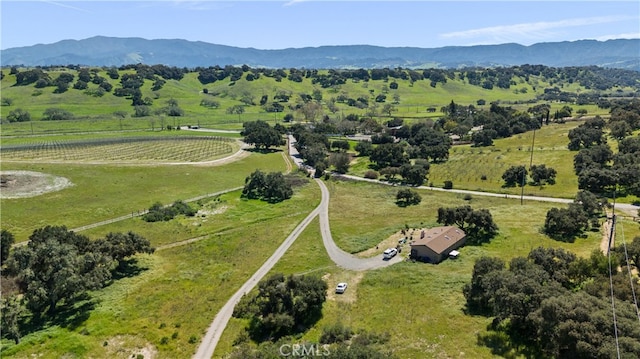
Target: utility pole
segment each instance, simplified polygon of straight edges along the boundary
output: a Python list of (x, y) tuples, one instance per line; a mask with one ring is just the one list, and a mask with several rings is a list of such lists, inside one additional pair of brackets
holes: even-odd
[(533, 153), (535, 144), (535, 136), (536, 130), (534, 127), (533, 132), (533, 136), (531, 149), (530, 162), (529, 170), (531, 170), (533, 157)]
[(521, 192), (521, 205), (523, 205), (523, 200), (524, 190), (526, 175), (526, 170), (527, 169), (523, 168), (522, 175)]
[(608, 241), (607, 254), (610, 252), (614, 235), (615, 231), (616, 217), (615, 212), (612, 216), (612, 219), (610, 229), (609, 237)]

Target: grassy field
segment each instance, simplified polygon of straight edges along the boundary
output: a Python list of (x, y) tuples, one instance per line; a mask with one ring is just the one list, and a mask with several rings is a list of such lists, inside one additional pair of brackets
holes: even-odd
[[(540, 233), (545, 214), (552, 204), (496, 198), (475, 197), (468, 201), (458, 194), (419, 190), (424, 200), (417, 206), (402, 208), (395, 205), (395, 187), (355, 182), (329, 181), (331, 230), (338, 245), (349, 252), (358, 252), (373, 247), (400, 229), (435, 225), (437, 207), (469, 204), (475, 208), (489, 208), (501, 232), (490, 244), (463, 247), (461, 259), (434, 265), (404, 262), (389, 268), (363, 273), (345, 271), (335, 266), (327, 256), (322, 243), (317, 220), (313, 222), (271, 272), (312, 273), (322, 276), (332, 289), (339, 280), (351, 284), (345, 296), (330, 294), (321, 320), (300, 339), (317, 341), (324, 326), (340, 321), (353, 328), (390, 333), (393, 351), (400, 357), (458, 357), (491, 358), (490, 349), (477, 345), (477, 336), (485, 332), (489, 319), (465, 315), (461, 288), (470, 278), (474, 261), (485, 254), (506, 259), (525, 254), (537, 246), (561, 246), (585, 257), (598, 246), (601, 234), (592, 232), (572, 243), (555, 242)], [(109, 232), (133, 230), (147, 238), (159, 249), (155, 254), (138, 257), (141, 273), (117, 281), (94, 295), (94, 309), (74, 325), (54, 323), (46, 329), (27, 335), (17, 347), (3, 340), (3, 357), (26, 357), (31, 355), (109, 358), (119, 352), (130, 356), (143, 350), (156, 354), (158, 358), (188, 357), (192, 355), (211, 319), (228, 298), (262, 263), (301, 220), (319, 203), (320, 191), (313, 183), (297, 190), (293, 199), (276, 205), (240, 200), (238, 191), (200, 202), (207, 214), (163, 223), (150, 223), (134, 218), (82, 232), (94, 239)], [(284, 166), (280, 153), (254, 154), (240, 161), (220, 167), (201, 168), (194, 166), (153, 166), (146, 168), (118, 166), (42, 165), (11, 165), (17, 169), (38, 170), (70, 177), (77, 186), (60, 192), (53, 200), (45, 195), (33, 199), (3, 200), (3, 227), (9, 212), (16, 229), (23, 228), (18, 239), (24, 240), (30, 226), (53, 223), (74, 226), (116, 216), (135, 202), (145, 209), (156, 198), (164, 202), (237, 186), (252, 169), (281, 170)], [(215, 357), (222, 357), (233, 349), (233, 343), (246, 324), (243, 320), (232, 319), (215, 353)], [(640, 232), (636, 223), (624, 221), (625, 235), (628, 241)], [(175, 247), (169, 245), (194, 238), (202, 238), (196, 242)], [(82, 201), (89, 188), (95, 193), (95, 201)], [(152, 196), (142, 189), (162, 186)], [(122, 195), (107, 201), (118, 190)], [(63, 217), (66, 223), (54, 222)]]
[(67, 178), (75, 185), (60, 191), (48, 193), (37, 197), (0, 200), (2, 211), (2, 227), (14, 233), (17, 242), (26, 240), (34, 229), (47, 225), (65, 225), (70, 229), (144, 210), (157, 201), (168, 204), (180, 199), (185, 200), (205, 194), (242, 186), (246, 177), (258, 168), (264, 171), (284, 171), (286, 167), (279, 152), (268, 154), (255, 154), (224, 166), (203, 166), (181, 165), (172, 166), (154, 165), (142, 166), (55, 164), (2, 163), (2, 170), (24, 170), (42, 172)]
[[(162, 89), (153, 91), (151, 81), (146, 81), (141, 89), (143, 97), (152, 100), (152, 115), (144, 117), (133, 117), (134, 111), (131, 100), (108, 93), (101, 97), (90, 96), (79, 90), (71, 89), (61, 94), (55, 94), (52, 87), (37, 89), (32, 86), (15, 86), (16, 78), (5, 70), (5, 77), (0, 83), (3, 97), (11, 99), (12, 105), (0, 107), (3, 117), (15, 109), (24, 109), (32, 115), (32, 121), (19, 123), (1, 123), (3, 136), (102, 131), (158, 130), (167, 126), (194, 125), (224, 129), (242, 129), (242, 122), (260, 119), (272, 123), (281, 122), (285, 114), (292, 114), (301, 121), (301, 114), (286, 107), (300, 103), (300, 94), (309, 94), (318, 89), (322, 94), (323, 104), (344, 94), (352, 98), (373, 98), (379, 94), (385, 94), (390, 103), (397, 94), (399, 100), (390, 116), (405, 118), (410, 121), (414, 119), (435, 119), (441, 115), (439, 110), (454, 100), (457, 104), (478, 106), (477, 101), (484, 100), (487, 104), (498, 102), (525, 111), (534, 104), (528, 103), (551, 85), (532, 76), (529, 83), (515, 77), (516, 85), (510, 89), (495, 88), (490, 90), (468, 84), (456, 78), (434, 87), (429, 86), (429, 81), (418, 81), (412, 84), (409, 80), (395, 79), (399, 86), (397, 90), (390, 90), (388, 81), (374, 80), (363, 82), (349, 81), (338, 88), (324, 89), (307, 79), (300, 83), (287, 80), (279, 81), (265, 76), (253, 81), (243, 79), (233, 82), (226, 80), (204, 85), (197, 80), (198, 73), (187, 73), (181, 81), (167, 80)], [(263, 95), (272, 96), (279, 92), (291, 94), (290, 102), (285, 104), (285, 113), (267, 113), (258, 103)], [(49, 108), (59, 108), (71, 112), (75, 119), (63, 121), (41, 121), (44, 111)], [(175, 101), (184, 112), (183, 116), (171, 117), (154, 112), (167, 106), (169, 100)], [(331, 117), (341, 117), (351, 114), (364, 115), (368, 109), (359, 109), (337, 102), (337, 112)], [(243, 104), (240, 100), (244, 97), (252, 98), (257, 105), (245, 106), (242, 114), (227, 114), (226, 109)], [(607, 110), (591, 105), (572, 105), (573, 110), (585, 109), (589, 115), (608, 115)], [(207, 108), (199, 105), (204, 99), (217, 101), (220, 106), (216, 108)], [(116, 88), (120, 85), (120, 80), (113, 80), (103, 71), (97, 72)], [(388, 120), (388, 116), (379, 112), (377, 119), (381, 122)], [(552, 112), (566, 104), (550, 103)], [(49, 76), (56, 78), (60, 72), (52, 71)], [(437, 108), (437, 112), (426, 112), (429, 107)], [(125, 118), (116, 113), (126, 113)], [(90, 83), (90, 88), (98, 86)], [(206, 87), (208, 94), (202, 92)]]
[[(533, 131), (495, 140), (492, 147), (474, 147), (470, 144), (452, 146), (448, 161), (431, 164), (427, 184), (442, 188), (445, 180), (453, 181), (453, 188), (518, 195), (545, 196), (567, 198), (574, 198), (578, 190), (578, 180), (573, 167), (573, 160), (578, 151), (568, 151), (568, 134), (570, 130), (580, 125), (583, 121), (556, 123), (546, 126), (535, 132), (535, 140)], [(504, 187), (503, 173), (511, 166), (524, 166), (529, 169), (530, 163), (534, 165), (545, 165), (557, 171), (556, 182), (552, 185), (535, 186), (527, 182), (522, 193), (522, 187)], [(368, 158), (356, 158), (350, 169), (350, 173), (361, 176), (370, 168)], [(616, 199), (623, 203), (633, 203), (640, 199), (632, 195)], [(610, 140), (615, 151), (616, 141)]]
[[(47, 330), (25, 337), (20, 345), (16, 346), (3, 342), (3, 357), (19, 357), (37, 354), (47, 357), (61, 357), (67, 355), (78, 357), (111, 358), (114, 353), (106, 342), (117, 348), (120, 336), (126, 336), (138, 343), (155, 347), (160, 358), (190, 357), (209, 323), (227, 299), (271, 254), (293, 229), (319, 202), (320, 193), (314, 184), (297, 189), (293, 199), (272, 206), (259, 201), (240, 200), (240, 192), (236, 191), (220, 196), (225, 211), (208, 216), (206, 223), (202, 218), (185, 218), (169, 222), (159, 229), (145, 230), (138, 219), (122, 222), (122, 226), (147, 236), (155, 246), (191, 237), (189, 226), (199, 226), (206, 237), (197, 242), (177, 247), (157, 250), (155, 254), (138, 258), (142, 273), (119, 280), (95, 294), (95, 308), (81, 325), (69, 328), (56, 325)], [(92, 237), (113, 230), (120, 230), (118, 226), (91, 232)], [(161, 345), (165, 336), (172, 339)]]
[[(332, 265), (323, 248), (317, 221), (307, 229), (272, 271), (288, 274), (318, 274), (328, 282), (330, 290), (323, 312), (323, 318), (298, 340), (317, 341), (324, 326), (340, 322), (352, 328), (391, 334), (390, 346), (399, 358), (430, 358), (457, 357), (490, 358), (494, 357), (489, 348), (477, 344), (477, 336), (485, 331), (490, 319), (466, 315), (462, 286), (470, 280), (474, 261), (482, 256), (499, 256), (507, 261), (516, 256), (526, 256), (530, 250), (539, 246), (565, 248), (581, 256), (587, 256), (599, 245), (601, 234), (591, 232), (572, 243), (556, 242), (540, 233), (546, 211), (553, 205), (545, 203), (526, 203), (522, 206), (514, 200), (477, 197), (469, 201), (473, 208), (489, 208), (501, 232), (490, 244), (463, 247), (461, 257), (455, 261), (448, 260), (438, 265), (403, 262), (387, 268), (360, 273), (343, 270)], [(331, 194), (330, 217), (332, 235), (342, 248), (354, 252), (373, 247), (408, 224), (410, 228), (435, 225), (437, 208), (441, 206), (457, 206), (469, 203), (455, 194), (419, 190), (424, 200), (416, 207), (399, 208), (394, 203), (395, 190), (387, 186), (352, 182), (328, 181)], [(232, 349), (232, 344), (247, 324), (246, 320), (232, 319), (215, 353), (215, 358), (221, 358)], [(345, 295), (334, 295), (331, 290), (341, 281), (350, 283)]]
[[(96, 158), (117, 157), (93, 148), (75, 163), (40, 163), (2, 156), (1, 170), (24, 170), (42, 172), (68, 178), (74, 186), (32, 198), (0, 199), (2, 228), (11, 231), (19, 242), (26, 241), (34, 229), (47, 225), (63, 225), (72, 228), (131, 214), (133, 218), (80, 232), (92, 238), (131, 230), (150, 240), (157, 253), (137, 256), (139, 272), (117, 280), (111, 285), (93, 294), (93, 301), (79, 304), (93, 307), (27, 335), (19, 346), (2, 339), (2, 357), (108, 358), (123, 357), (187, 358), (192, 355), (216, 312), (320, 201), (320, 191), (313, 182), (297, 188), (292, 199), (275, 205), (243, 200), (237, 190), (197, 202), (203, 211), (193, 218), (180, 217), (165, 223), (147, 223), (134, 215), (157, 202), (166, 204), (243, 186), (245, 178), (253, 171), (286, 171), (281, 152), (255, 153), (223, 166), (172, 165), (88, 164)], [(356, 329), (391, 333), (390, 346), (399, 358), (494, 357), (488, 348), (478, 345), (478, 335), (485, 332), (489, 319), (465, 315), (461, 287), (470, 280), (474, 261), (485, 254), (507, 259), (526, 254), (537, 246), (558, 246), (585, 257), (598, 247), (602, 234), (593, 231), (571, 243), (555, 242), (540, 232), (547, 209), (563, 205), (478, 196), (466, 201), (463, 195), (420, 189), (421, 205), (401, 208), (395, 204), (396, 188), (383, 185), (327, 180), (331, 194), (330, 213), (332, 235), (340, 247), (353, 254), (372, 248), (402, 228), (434, 227), (438, 207), (467, 205), (490, 210), (501, 232), (490, 244), (463, 247), (460, 259), (435, 265), (403, 262), (388, 268), (362, 273), (346, 271), (334, 266), (323, 247), (317, 218), (271, 271), (289, 274), (314, 273), (326, 279), (330, 290), (321, 321), (299, 339), (317, 341), (324, 326), (340, 321)], [(152, 98), (154, 111), (173, 98), (186, 113), (180, 117), (157, 115), (134, 119), (130, 100), (108, 94), (97, 99), (72, 89), (64, 94), (52, 94), (53, 88), (15, 87), (15, 76), (7, 74), (1, 82), (2, 98), (12, 98), (12, 105), (0, 107), (2, 118), (19, 107), (32, 113), (32, 122), (0, 124), (0, 146), (6, 146), (144, 137), (209, 136), (213, 134), (188, 131), (166, 131), (166, 126), (188, 125), (239, 130), (243, 122), (257, 119), (281, 123), (284, 113), (266, 113), (258, 106), (248, 106), (242, 115), (227, 115), (225, 109), (238, 104), (247, 93), (255, 98), (280, 91), (291, 93), (293, 103), (318, 88), (306, 80), (300, 83), (263, 77), (255, 81), (221, 81), (203, 86), (192, 72), (180, 81), (168, 80), (163, 89), (153, 92), (149, 81), (142, 89), (143, 95)], [(384, 81), (349, 82), (338, 89), (321, 89), (324, 102), (345, 92), (352, 98), (383, 93), (401, 98), (392, 115), (415, 121), (439, 118), (441, 113), (427, 113), (427, 106), (439, 109), (453, 101), (459, 104), (500, 101), (523, 111), (534, 104), (525, 104), (548, 85), (537, 80), (530, 83), (517, 79), (515, 88), (486, 90), (454, 79), (433, 89), (426, 80), (413, 83), (398, 79), (399, 90), (389, 91)], [(432, 165), (428, 181), (438, 186), (451, 179), (455, 188), (520, 194), (520, 188), (502, 188), (501, 174), (511, 165), (529, 165), (533, 132), (499, 140), (491, 148), (453, 147), (448, 162)], [(541, 187), (525, 186), (525, 194), (572, 198), (578, 189), (572, 167), (574, 153), (567, 150), (567, 132), (580, 122), (549, 125), (536, 132), (532, 163), (549, 165), (558, 171), (557, 184)], [(232, 318), (214, 355), (219, 358), (233, 350), (233, 343), (247, 322)], [(71, 111), (77, 119), (65, 121), (40, 121), (43, 112), (51, 106)], [(640, 231), (636, 222), (620, 219), (620, 233), (628, 244)], [(361, 175), (368, 169), (365, 159), (357, 159), (350, 172)], [(346, 295), (336, 296), (331, 290), (341, 280), (350, 284)], [(339, 103), (336, 116), (366, 112)], [(587, 110), (589, 115), (607, 115), (606, 110), (587, 105), (572, 108)], [(188, 151), (203, 147), (200, 142), (185, 149), (176, 159), (195, 159)], [(211, 109), (200, 106), (201, 99), (219, 100), (221, 108)], [(235, 151), (236, 147), (227, 150), (212, 150), (214, 159)], [(125, 149), (138, 159), (143, 147)], [(232, 139), (240, 138), (237, 133), (214, 133)], [(551, 112), (565, 104), (553, 103)], [(117, 116), (116, 111), (126, 111), (127, 117)], [(166, 146), (150, 152), (168, 151)], [(120, 80), (108, 80), (116, 87)]]

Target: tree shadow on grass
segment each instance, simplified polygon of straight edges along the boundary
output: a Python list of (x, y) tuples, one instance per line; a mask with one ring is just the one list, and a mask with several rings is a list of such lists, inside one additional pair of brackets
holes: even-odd
[(91, 312), (95, 307), (95, 302), (88, 293), (84, 293), (79, 296), (77, 300), (68, 304), (62, 304), (58, 306), (53, 314), (49, 314), (33, 315), (27, 320), (20, 325), (20, 331), (22, 338), (26, 335), (40, 331), (53, 326), (59, 326), (70, 330), (74, 330), (83, 324), (89, 317)]
[(479, 333), (477, 336), (477, 345), (489, 348), (492, 354), (500, 357), (509, 359), (524, 358), (533, 359), (540, 358), (544, 358), (545, 356), (534, 348), (529, 347), (520, 343), (507, 333), (505, 331), (488, 329), (486, 333)]
[(477, 339), (478, 345), (483, 346), (490, 348), (492, 354), (505, 358), (512, 359), (518, 358), (522, 355), (513, 345), (510, 338), (506, 333), (497, 331), (489, 331), (487, 332), (478, 334)]
[(58, 311), (53, 319), (52, 318), (51, 324), (58, 325), (62, 327), (67, 328), (70, 330), (74, 330), (84, 323), (89, 317), (92, 310), (95, 309), (95, 301), (91, 300), (88, 293), (83, 300), (68, 306), (62, 306)]
[(116, 280), (133, 277), (138, 275), (147, 270), (149, 268), (139, 266), (137, 259), (133, 258), (129, 258), (120, 261), (119, 265), (113, 270), (112, 275), (112, 280)]
[(254, 148), (256, 147), (247, 149), (244, 150), (250, 152), (254, 153), (267, 154), (279, 152), (284, 152), (280, 149), (276, 148)]

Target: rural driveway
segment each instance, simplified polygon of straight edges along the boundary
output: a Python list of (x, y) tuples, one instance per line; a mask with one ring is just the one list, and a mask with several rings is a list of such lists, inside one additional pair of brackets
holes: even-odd
[(321, 202), (294, 230), (276, 250), (272, 255), (228, 301), (216, 315), (193, 358), (198, 359), (207, 359), (212, 357), (218, 342), (225, 328), (233, 313), (234, 308), (243, 295), (251, 291), (263, 277), (267, 274), (314, 218), (319, 215), (321, 231), (323, 242), (328, 254), (337, 266), (348, 270), (361, 271), (385, 267), (401, 261), (400, 255), (386, 261), (378, 256), (371, 258), (362, 258), (356, 257), (340, 249), (334, 242), (330, 231), (328, 209), (330, 194), (325, 184), (317, 178), (316, 182), (320, 187), (322, 194)]
[(342, 268), (355, 271), (361, 271), (374, 269), (391, 265), (403, 261), (399, 255), (389, 260), (384, 260), (379, 256), (368, 258), (360, 258), (344, 251), (337, 246), (332, 237), (330, 229), (328, 207), (330, 195), (327, 187), (321, 180), (317, 179), (316, 180), (322, 192), (322, 200), (320, 206), (319, 217), (320, 227), (324, 245), (331, 260), (337, 265)]
[(225, 328), (233, 313), (234, 307), (240, 300), (243, 295), (251, 291), (258, 283), (271, 269), (284, 254), (297, 238), (313, 219), (317, 216), (321, 206), (318, 206), (303, 220), (285, 240), (267, 260), (240, 288), (227, 302), (216, 315), (213, 321), (210, 325), (199, 347), (193, 358), (202, 359), (211, 358), (214, 352), (218, 342)]

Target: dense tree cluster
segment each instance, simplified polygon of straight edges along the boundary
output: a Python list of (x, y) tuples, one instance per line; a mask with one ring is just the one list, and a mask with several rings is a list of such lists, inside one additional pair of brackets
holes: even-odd
[(28, 111), (18, 108), (19, 109), (11, 110), (9, 113), (6, 118), (8, 122), (26, 122), (31, 121), (31, 115)]
[(74, 118), (74, 115), (70, 112), (66, 110), (59, 108), (47, 108), (43, 113), (42, 120), (45, 121), (55, 121), (70, 120)]
[(243, 142), (254, 145), (259, 149), (267, 150), (271, 147), (275, 147), (285, 145), (286, 142), (283, 137), (283, 134), (275, 128), (270, 126), (267, 122), (260, 120), (243, 122), (243, 129), (241, 133), (244, 137)]
[(14, 244), (15, 240), (13, 233), (3, 228), (0, 232), (0, 265), (1, 267), (9, 256), (11, 246)]
[(589, 148), (596, 145), (606, 144), (606, 140), (604, 134), (605, 121), (601, 117), (597, 116), (595, 118), (586, 120), (584, 123), (569, 131), (568, 137), (570, 142), (568, 146), (569, 150), (575, 151), (584, 148)]
[(328, 138), (322, 129), (322, 126), (311, 129), (309, 127), (299, 124), (291, 126), (292, 135), (296, 140), (295, 146), (307, 165), (314, 167), (319, 163), (324, 161), (328, 155), (331, 144)]
[[(61, 305), (69, 307), (79, 300), (87, 297), (88, 291), (97, 289), (109, 284), (115, 272), (125, 270), (129, 264), (127, 260), (137, 253), (154, 253), (148, 240), (132, 232), (125, 233), (108, 233), (106, 237), (95, 240), (68, 230), (63, 226), (47, 226), (34, 231), (26, 245), (12, 249), (6, 262), (5, 274), (17, 283), (22, 299), (13, 295), (3, 295), (2, 310), (3, 334), (18, 342), (24, 318), (22, 301), (26, 301), (26, 307), (37, 320), (46, 316), (56, 316)], [(3, 246), (7, 234), (3, 231)]]
[(606, 200), (586, 190), (582, 190), (577, 193), (573, 203), (571, 203), (565, 208), (553, 208), (548, 211), (546, 215), (544, 227), (544, 232), (551, 237), (563, 241), (573, 241), (574, 238), (582, 234), (589, 226), (590, 222), (593, 222), (595, 228), (599, 227), (598, 218), (602, 215), (604, 207), (608, 204)]
[[(607, 258), (598, 250), (594, 251), (590, 258), (581, 258), (561, 248), (547, 248), (539, 247), (531, 251), (527, 257), (514, 257), (507, 266), (501, 258), (483, 257), (475, 262), (471, 281), (463, 289), (470, 313), (495, 317), (491, 329), (509, 336), (511, 347), (526, 347), (534, 357), (575, 358), (605, 358), (616, 357), (616, 338), (614, 338), (610, 296)], [(640, 328), (637, 324), (637, 314), (629, 292), (629, 277), (625, 272), (613, 276), (617, 325), (619, 340), (620, 357), (640, 357)], [(485, 341), (481, 336), (480, 341), (489, 344), (490, 338)], [(639, 283), (635, 277), (635, 287)]]
[(467, 237), (467, 242), (471, 244), (478, 244), (487, 242), (498, 233), (499, 228), (493, 220), (492, 216), (489, 210), (485, 209), (474, 210), (470, 206), (467, 205), (463, 206), (450, 208), (444, 207), (438, 208), (437, 218), (437, 222), (446, 226), (451, 225), (455, 225), (466, 233)]
[(539, 165), (532, 165), (530, 169), (531, 173), (531, 178), (534, 185), (539, 185), (547, 183), (548, 184), (554, 184), (557, 172), (554, 168), (548, 167), (544, 164)]
[(303, 275), (293, 275), (287, 276), (277, 273), (258, 283), (257, 293), (244, 296), (234, 310), (234, 316), (251, 319), (248, 330), (252, 338), (259, 341), (277, 339), (286, 335), (302, 332), (319, 320), (322, 314), (322, 306), (326, 299), (327, 285), (323, 280), (315, 276)]
[(532, 165), (528, 172), (524, 165), (515, 166), (511, 166), (503, 173), (502, 178), (504, 181), (504, 187), (524, 186), (527, 182), (528, 174), (531, 178), (531, 185), (555, 184), (555, 180), (557, 172), (554, 168), (548, 167), (544, 164)]
[[(640, 101), (634, 100), (632, 101), (618, 101), (613, 104), (611, 110), (611, 119), (608, 124), (602, 119), (598, 117), (589, 120), (569, 132), (569, 149), (579, 151), (574, 157), (574, 170), (578, 177), (578, 185), (580, 189), (603, 195), (613, 195), (614, 190), (624, 194), (640, 195), (640, 136), (628, 136), (628, 131), (624, 130), (620, 133), (614, 134), (615, 126), (621, 126), (627, 129), (634, 130), (640, 128)], [(606, 142), (604, 130), (608, 125), (612, 135), (618, 139), (618, 152), (614, 154)]]
[(253, 199), (260, 199), (270, 203), (275, 203), (283, 201), (292, 197), (293, 193), (292, 185), (288, 182), (283, 174), (279, 172), (271, 172), (266, 174), (259, 170), (257, 170), (245, 179), (245, 184), (241, 196), (242, 198)]

